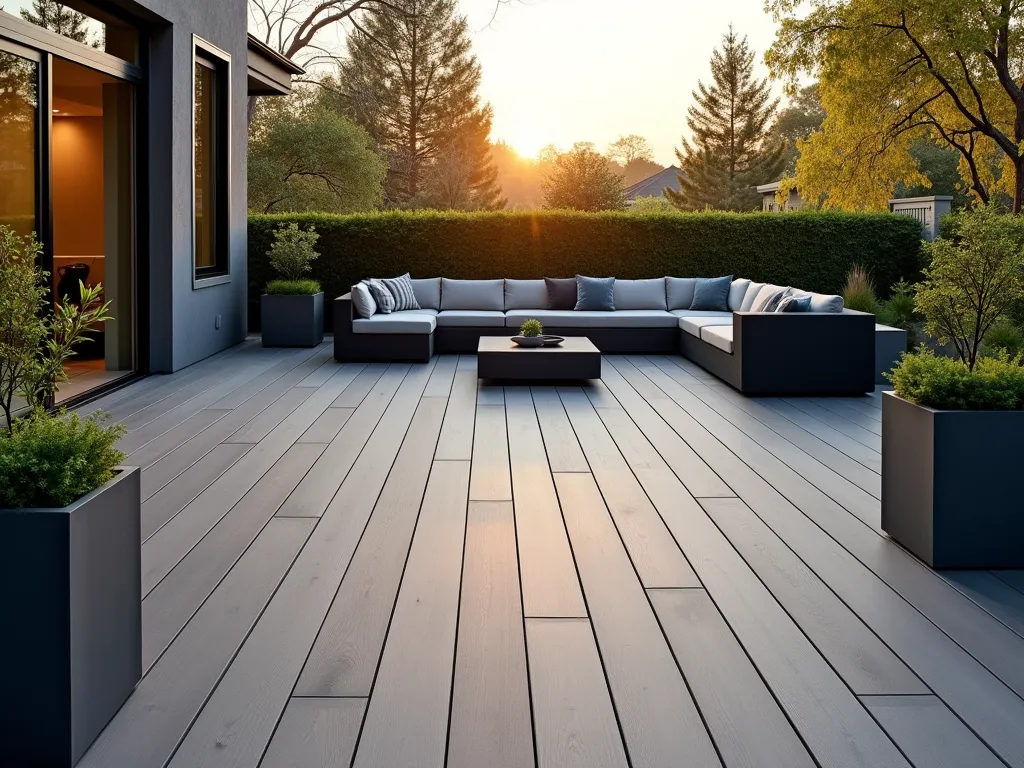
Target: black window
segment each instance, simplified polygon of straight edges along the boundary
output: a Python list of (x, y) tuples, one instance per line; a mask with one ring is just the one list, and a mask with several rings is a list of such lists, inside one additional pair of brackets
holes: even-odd
[(194, 264), (196, 281), (228, 274), (228, 229), (229, 85), (229, 62), (225, 59), (197, 46), (194, 63), (194, 143), (193, 154), (194, 176), (193, 200), (194, 210)]

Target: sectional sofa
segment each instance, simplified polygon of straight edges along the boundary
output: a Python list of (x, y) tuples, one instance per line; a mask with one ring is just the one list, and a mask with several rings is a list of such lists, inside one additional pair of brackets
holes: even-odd
[(454, 280), (439, 278), (411, 280), (420, 309), (358, 317), (349, 293), (334, 301), (335, 356), (338, 361), (416, 362), (429, 360), (434, 353), (475, 353), (481, 335), (515, 336), (521, 323), (530, 317), (542, 321), (546, 334), (586, 336), (605, 354), (682, 354), (736, 389), (749, 394), (860, 394), (874, 389), (875, 316), (842, 308), (842, 297), (800, 292), (811, 297), (809, 311), (786, 313), (749, 311), (763, 284), (735, 279), (728, 294), (728, 311), (690, 309), (697, 278), (666, 278), (615, 281), (613, 311), (550, 310), (545, 280)]

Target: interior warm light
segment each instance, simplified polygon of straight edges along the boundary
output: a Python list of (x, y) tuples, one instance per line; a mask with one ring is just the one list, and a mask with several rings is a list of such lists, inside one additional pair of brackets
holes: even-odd
[(58, 114), (59, 112), (59, 110), (57, 109), (52, 109), (52, 111), (54, 114)]

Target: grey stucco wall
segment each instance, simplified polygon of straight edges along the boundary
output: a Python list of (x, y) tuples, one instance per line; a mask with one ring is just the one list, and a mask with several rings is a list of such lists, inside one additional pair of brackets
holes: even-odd
[[(246, 187), (247, 13), (245, 0), (144, 0), (124, 7), (146, 16), (149, 26), (148, 139), (144, 140), (148, 161), (148, 197), (149, 235), (139, 248), (139, 258), (147, 261), (149, 280), (139, 291), (147, 291), (150, 309), (148, 367), (151, 373), (175, 371), (244, 340), (246, 329), (247, 272), (246, 267)], [(192, 156), (193, 34), (227, 53), (231, 56), (229, 282), (193, 289)]]

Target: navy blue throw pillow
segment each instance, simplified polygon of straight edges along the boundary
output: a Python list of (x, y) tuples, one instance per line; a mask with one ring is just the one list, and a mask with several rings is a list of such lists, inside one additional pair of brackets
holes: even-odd
[(689, 309), (694, 310), (723, 311), (729, 311), (728, 304), (728, 298), (733, 279), (733, 275), (716, 278), (697, 278), (693, 299)]
[(577, 283), (575, 278), (544, 278), (548, 297), (548, 310), (573, 310), (577, 302)]
[(596, 278), (577, 275), (577, 281), (578, 299), (574, 309), (580, 311), (615, 311), (614, 297), (615, 278)]

